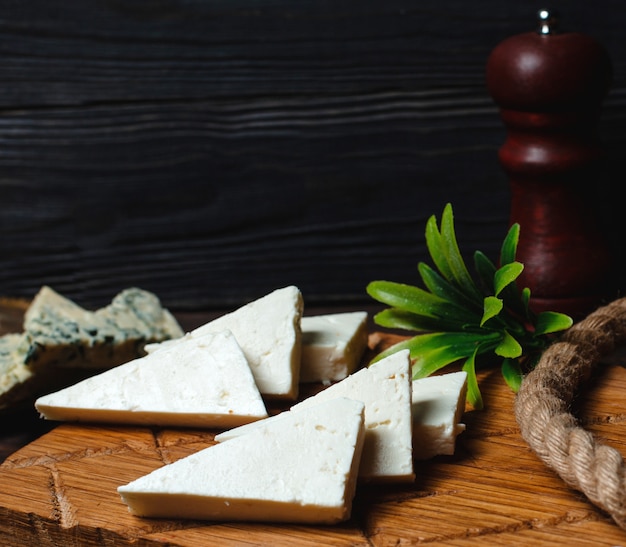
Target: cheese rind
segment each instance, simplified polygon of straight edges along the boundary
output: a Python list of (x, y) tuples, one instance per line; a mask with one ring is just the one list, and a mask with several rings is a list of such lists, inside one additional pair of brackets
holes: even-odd
[[(260, 392), (267, 397), (292, 400), (298, 396), (302, 338), (300, 323), (303, 310), (303, 300), (300, 290), (294, 286), (288, 286), (274, 291), (233, 311), (204, 324), (190, 332), (184, 337), (194, 336), (226, 329), (232, 331), (247, 359)], [(147, 345), (146, 350), (152, 352), (178, 342), (174, 340), (160, 344)]]
[(338, 398), (297, 413), (292, 413), (278, 424), (268, 421), (251, 433), (223, 444), (218, 444), (162, 467), (117, 489), (132, 514), (147, 517), (288, 522), (332, 524), (346, 520), (350, 517), (356, 486), (356, 474), (363, 446), (364, 428), (364, 404), (354, 400)]
[(420, 460), (428, 459), (438, 455), (454, 455), (457, 436), (465, 430), (465, 424), (461, 423), (462, 416), (465, 410), (467, 386), (467, 373), (463, 371), (412, 380), (413, 444), (414, 458)]
[(2, 378), (0, 389), (0, 408), (5, 408), (32, 399), (48, 385), (57, 388), (88, 375), (90, 370), (109, 368), (143, 355), (144, 344), (182, 336), (183, 330), (169, 311), (161, 306), (159, 299), (152, 293), (136, 288), (127, 289), (118, 294), (109, 305), (94, 312), (88, 311), (44, 285), (40, 290), (26, 311), (24, 319), (24, 331), (19, 334), (11, 334), (0, 337), (0, 371)]
[(37, 398), (35, 406), (42, 416), (50, 420), (104, 422), (164, 426), (193, 427), (231, 427), (267, 417), (267, 412), (246, 360), (233, 335), (227, 331), (217, 333), (209, 333), (184, 340), (179, 344), (131, 361), (59, 391)]
[(355, 371), (361, 360), (367, 347), (367, 312), (363, 311), (301, 317), (302, 337), (302, 350), (300, 376), (300, 383), (315, 382), (321, 382), (327, 384), (342, 380)]
[(402, 350), (356, 372), (340, 382), (336, 383), (295, 405), (288, 411), (262, 421), (242, 426), (216, 435), (215, 440), (222, 443), (251, 432), (265, 422), (282, 420), (284, 417), (336, 397), (349, 397), (364, 403), (366, 435), (359, 473), (359, 479), (363, 481), (382, 482), (409, 482), (415, 479), (412, 452), (412, 428), (410, 363), (408, 350)]

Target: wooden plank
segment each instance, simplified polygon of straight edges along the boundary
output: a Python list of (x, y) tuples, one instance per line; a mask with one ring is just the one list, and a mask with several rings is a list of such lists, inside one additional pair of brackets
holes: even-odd
[[(390, 486), (358, 485), (352, 518), (342, 525), (322, 527), (253, 523), (202, 522), (143, 519), (131, 516), (117, 494), (117, 486), (214, 443), (214, 431), (62, 424), (12, 455), (0, 466), (0, 537), (16, 547), (45, 544), (82, 545), (165, 545), (193, 547), (204, 545), (357, 545), (385, 546), (420, 543), (461, 546), (477, 544), (551, 546), (587, 545), (606, 546), (626, 543), (626, 533), (578, 493), (571, 490), (530, 451), (521, 438), (512, 413), (513, 395), (496, 372), (484, 371), (479, 378), (487, 406), (484, 411), (467, 410), (464, 418), (468, 430), (459, 437), (456, 455), (417, 463), (415, 484)], [(626, 382), (626, 369), (614, 365), (605, 367), (579, 399), (581, 416), (590, 430), (623, 451), (626, 426), (621, 396)], [(370, 334), (372, 352), (400, 338), (395, 335)]]
[[(416, 262), (428, 258), (422, 236), (426, 217), (440, 212), (446, 200), (454, 203), (469, 255), (477, 248), (495, 258), (508, 221), (509, 196), (506, 178), (497, 161), (497, 149), (505, 138), (502, 125), (484, 84), (484, 66), (490, 50), (505, 37), (534, 28), (534, 9), (523, 3), (482, 0), (470, 4), (456, 0), (413, 2), (407, 0), (343, 2), (236, 1), (144, 3), (67, 1), (51, 8), (49, 1), (13, 2), (0, 21), (1, 64), (0, 111), (0, 244), (2, 293), (29, 298), (46, 282), (87, 307), (98, 307), (123, 288), (136, 285), (158, 293), (168, 307), (184, 310), (236, 306), (282, 284), (298, 284), (311, 302), (364, 302), (366, 282), (378, 278), (413, 282)], [(564, 27), (591, 33), (606, 44), (615, 63), (615, 82), (603, 116), (602, 133), (614, 160), (620, 160), (624, 142), (624, 19), (619, 5), (596, 10), (558, 0), (553, 5), (562, 12)], [(620, 253), (618, 275), (623, 276), (623, 231), (611, 185), (598, 174), (589, 201), (597, 204)]]

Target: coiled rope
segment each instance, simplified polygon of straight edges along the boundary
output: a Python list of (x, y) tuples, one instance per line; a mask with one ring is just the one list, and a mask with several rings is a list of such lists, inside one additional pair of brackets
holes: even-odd
[(515, 415), (523, 438), (543, 462), (552, 469), (571, 487), (584, 493), (590, 501), (609, 514), (620, 527), (626, 530), (626, 466), (620, 452), (596, 440), (592, 434), (581, 427), (569, 410), (571, 404), (577, 392), (589, 377), (602, 358), (626, 342), (626, 298), (622, 298), (596, 310), (584, 319), (574, 325), (545, 350), (538, 364), (524, 379), (515, 400)]

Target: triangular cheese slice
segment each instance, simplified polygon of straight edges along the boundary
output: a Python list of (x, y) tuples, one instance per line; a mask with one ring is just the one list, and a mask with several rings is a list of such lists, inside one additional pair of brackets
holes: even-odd
[(51, 420), (103, 422), (186, 427), (231, 427), (267, 417), (266, 409), (242, 350), (230, 332), (224, 331), (186, 339), (179, 344), (131, 361), (56, 392), (36, 399), (35, 406), (42, 416)]
[(332, 524), (349, 519), (356, 487), (356, 473), (362, 450), (364, 431), (363, 419), (364, 405), (354, 400), (339, 398), (290, 415), (279, 423), (268, 421), (251, 433), (222, 444), (217, 444), (158, 469), (117, 489), (130, 512), (138, 516), (149, 517), (314, 523)]
[(344, 379), (355, 371), (360, 363), (367, 347), (368, 338), (367, 329), (367, 312), (363, 311), (349, 312), (302, 317), (301, 321), (302, 337), (302, 350), (300, 374), (300, 383), (315, 382), (321, 382), (327, 385)]
[(214, 438), (220, 443), (250, 432), (268, 421), (278, 421), (289, 414), (336, 397), (347, 397), (362, 401), (365, 405), (365, 416), (366, 438), (358, 477), (364, 481), (391, 482), (404, 482), (413, 481), (415, 477), (413, 463), (412, 446), (411, 382), (409, 350), (402, 350), (358, 371), (337, 383), (291, 407), (290, 411), (256, 423), (245, 425), (219, 434)]
[[(272, 292), (231, 312), (200, 326), (185, 336), (194, 336), (226, 329), (232, 331), (247, 359), (260, 392), (265, 396), (293, 400), (298, 396), (301, 349), (301, 331), (300, 322), (303, 310), (303, 300), (300, 290), (294, 286), (288, 286)], [(148, 353), (178, 342), (173, 340), (146, 346)]]
[(438, 455), (453, 455), (456, 447), (456, 437), (466, 429), (465, 424), (461, 423), (462, 416), (465, 410), (467, 387), (467, 374), (464, 370), (450, 373), (417, 379), (412, 382), (413, 441), (414, 459), (429, 459)]

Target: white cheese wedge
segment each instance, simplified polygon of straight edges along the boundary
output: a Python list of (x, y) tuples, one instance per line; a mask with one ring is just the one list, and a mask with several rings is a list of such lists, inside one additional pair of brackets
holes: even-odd
[[(264, 395), (273, 398), (292, 400), (298, 396), (302, 336), (300, 323), (303, 309), (303, 300), (300, 290), (294, 286), (289, 286), (274, 291), (231, 312), (202, 325), (189, 333), (184, 337), (195, 336), (227, 329), (234, 334), (247, 359), (260, 392)], [(148, 345), (146, 349), (149, 353), (178, 342), (174, 341)]]
[(249, 434), (208, 448), (165, 466), (117, 489), (132, 514), (144, 517), (183, 518), (213, 520), (263, 521), (332, 524), (346, 520), (350, 517), (356, 486), (356, 473), (361, 455), (364, 435), (364, 404), (354, 400), (339, 398), (309, 408), (305, 411), (291, 414), (279, 422), (263, 421), (261, 426)]
[(359, 473), (359, 479), (363, 481), (390, 482), (404, 482), (413, 481), (415, 477), (412, 454), (412, 424), (410, 363), (408, 350), (402, 350), (358, 371), (337, 383), (291, 407), (290, 412), (284, 412), (266, 420), (246, 425), (220, 433), (214, 438), (219, 442), (229, 441), (244, 434), (248, 434), (267, 421), (281, 421), (284, 417), (336, 397), (349, 397), (364, 403), (366, 435)]
[(185, 427), (231, 427), (267, 417), (267, 411), (246, 360), (233, 335), (227, 331), (184, 339), (181, 343), (134, 360), (56, 392), (37, 398), (35, 406), (42, 416), (50, 420), (103, 422)]
[(457, 436), (465, 430), (465, 424), (461, 423), (462, 416), (465, 410), (467, 387), (467, 374), (463, 371), (451, 373), (414, 380), (412, 384), (413, 440), (413, 448), (414, 458), (419, 460), (428, 459), (438, 455), (454, 455)]
[(367, 312), (363, 311), (351, 312), (301, 317), (302, 337), (302, 349), (300, 375), (300, 383), (315, 382), (321, 382), (325, 384), (342, 380), (355, 371), (361, 360), (367, 347), (368, 336), (367, 329)]

